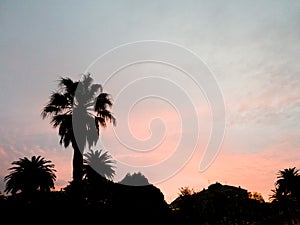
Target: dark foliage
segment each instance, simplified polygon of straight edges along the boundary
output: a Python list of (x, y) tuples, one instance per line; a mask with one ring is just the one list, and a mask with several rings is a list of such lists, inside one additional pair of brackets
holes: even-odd
[[(36, 195), (34, 199), (28, 200), (20, 192), (14, 195), (6, 196), (1, 195), (0, 204), (0, 210), (4, 215), (9, 213), (19, 215), (11, 220), (13, 224), (19, 222), (32, 223), (39, 220), (32, 219), (38, 216), (43, 218), (47, 218), (47, 222), (60, 223), (76, 223), (80, 222), (91, 223), (98, 220), (104, 223), (149, 224), (166, 224), (179, 225), (183, 224), (214, 225), (227, 225), (231, 224), (246, 225), (290, 225), (299, 224), (300, 219), (298, 206), (292, 211), (284, 211), (281, 201), (276, 201), (269, 203), (264, 201), (259, 193), (250, 193), (243, 188), (217, 183), (211, 185), (206, 189), (199, 191), (195, 191), (187, 187), (181, 188), (178, 198), (174, 200), (171, 204), (167, 204), (162, 193), (158, 188), (151, 184), (139, 186), (124, 185), (120, 183), (116, 183), (100, 175), (93, 181), (99, 186), (92, 186), (89, 182), (83, 181), (84, 195), (83, 201), (79, 203), (73, 198), (72, 189), (72, 181), (67, 187), (60, 191), (40, 192)], [(89, 195), (91, 191), (95, 192), (93, 196)]]

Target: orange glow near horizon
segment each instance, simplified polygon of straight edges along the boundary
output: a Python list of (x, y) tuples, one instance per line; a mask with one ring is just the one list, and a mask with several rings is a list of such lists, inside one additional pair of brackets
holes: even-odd
[[(230, 143), (225, 139), (222, 149), (220, 153), (215, 160), (207, 170), (201, 173), (198, 170), (200, 160), (202, 155), (202, 151), (196, 151), (192, 158), (183, 169), (173, 176), (162, 182), (154, 185), (161, 189), (165, 197), (165, 200), (169, 203), (175, 199), (178, 195), (179, 188), (187, 186), (197, 191), (201, 190), (216, 182), (229, 185), (240, 186), (248, 191), (261, 193), (265, 201), (268, 201), (275, 182), (278, 170), (300, 165), (300, 160), (298, 156), (298, 149), (287, 142), (279, 145), (275, 145), (256, 153), (250, 153), (232, 152)], [(71, 180), (71, 174), (72, 148), (65, 151), (69, 153), (63, 155), (63, 161), (59, 152), (63, 149), (58, 149), (49, 156), (55, 164), (57, 171), (57, 181), (56, 190), (60, 190), (60, 188), (65, 187), (67, 183)], [(290, 149), (290, 154), (282, 157), (286, 149)], [(161, 161), (161, 155), (156, 158)], [(116, 172), (118, 173), (118, 167)]]
[[(240, 146), (246, 146), (246, 143), (238, 143), (242, 140), (236, 140), (234, 135), (226, 135), (220, 152), (215, 160), (206, 171), (200, 173), (198, 169), (201, 158), (205, 147), (208, 134), (204, 131), (209, 129), (209, 121), (204, 120), (209, 118), (208, 111), (202, 111), (202, 118), (205, 126), (200, 134), (201, 142), (192, 158), (178, 173), (162, 182), (154, 185), (161, 189), (167, 202), (173, 201), (178, 195), (178, 188), (188, 186), (195, 190), (199, 191), (213, 183), (218, 182), (225, 184), (236, 186), (240, 186), (248, 191), (261, 193), (266, 202), (274, 186), (277, 172), (282, 169), (296, 166), (298, 168), (300, 165), (299, 150), (293, 140), (296, 138), (284, 132), (279, 142), (261, 147), (257, 152), (243, 152)], [(167, 110), (158, 112), (148, 112), (144, 114), (137, 114), (131, 127), (133, 134), (142, 140), (149, 137), (151, 133), (148, 121), (155, 115), (163, 118), (167, 129), (165, 141), (156, 149), (150, 152), (145, 155), (141, 154), (138, 158), (135, 152), (131, 154), (125, 151), (121, 154), (119, 150), (115, 156), (121, 159), (126, 159), (137, 165), (145, 165), (160, 161), (172, 154), (176, 145), (178, 137), (180, 137), (180, 127), (178, 124), (178, 115), (173, 110), (171, 113)], [(61, 146), (56, 148), (48, 149), (44, 147), (36, 146), (28, 147), (24, 144), (21, 149), (17, 149), (14, 145), (14, 139), (8, 139), (6, 149), (0, 146), (0, 155), (3, 162), (1, 167), (10, 168), (11, 162), (19, 157), (28, 156), (34, 154), (42, 155), (53, 162), (57, 171), (57, 178), (55, 190), (59, 190), (67, 185), (72, 179), (72, 159), (73, 153), (72, 149), (65, 149)], [(49, 124), (45, 121), (41, 126), (35, 125), (32, 130), (28, 128), (24, 132), (27, 134), (17, 133), (13, 134), (17, 137), (26, 137), (32, 135), (39, 134), (41, 130), (47, 129), (47, 134), (55, 137), (47, 139), (45, 146), (49, 143), (53, 145), (53, 140), (58, 144), (57, 130), (49, 128)], [(103, 132), (102, 136), (108, 138), (108, 147), (113, 149), (120, 144), (111, 140), (115, 135), (111, 127), (107, 127)], [(230, 125), (227, 130), (231, 132), (234, 128), (236, 121), (229, 121)], [(121, 171), (116, 170), (118, 177), (115, 181), (117, 182), (123, 177), (120, 177)], [(1, 170), (1, 177), (7, 176), (7, 170)], [(248, 107), (256, 102), (250, 101)], [(286, 149), (290, 151), (286, 155)], [(111, 152), (113, 156), (117, 152)], [(10, 152), (6, 151), (9, 146)], [(255, 139), (251, 141), (255, 144)], [(124, 175), (127, 171), (122, 171)]]
[[(218, 182), (225, 184), (236, 186), (240, 186), (249, 191), (261, 193), (267, 202), (272, 190), (276, 179), (276, 174), (279, 170), (290, 167), (299, 167), (300, 163), (299, 155), (297, 146), (290, 141), (291, 137), (287, 136), (282, 138), (280, 144), (269, 145), (259, 151), (251, 153), (238, 151), (235, 141), (227, 136), (225, 138), (220, 152), (215, 160), (206, 171), (200, 173), (198, 169), (203, 152), (199, 149), (204, 149), (206, 144), (205, 140), (208, 135), (203, 128), (201, 143), (189, 162), (187, 162), (186, 166), (173, 176), (160, 183), (155, 184), (163, 193), (167, 202), (173, 201), (178, 195), (178, 188), (188, 186), (193, 189), (199, 191), (213, 183)], [(180, 130), (177, 122), (178, 116), (175, 112), (161, 111), (158, 115), (165, 120), (168, 130), (167, 130), (165, 142), (158, 148), (144, 156), (137, 157), (135, 153), (131, 154), (125, 151), (123, 157), (119, 152), (116, 156), (122, 159), (127, 159), (131, 162), (140, 165), (150, 164), (154, 162), (160, 161), (172, 153), (177, 141), (175, 137), (180, 137)], [(44, 149), (38, 146), (36, 146), (31, 149), (23, 149), (30, 154), (39, 154), (52, 161), (55, 165), (57, 172), (57, 180), (55, 189), (59, 190), (67, 185), (72, 179), (72, 159), (73, 153), (72, 149), (64, 149), (63, 147), (52, 149)], [(147, 121), (151, 121), (154, 113), (149, 113), (134, 118), (136, 122), (132, 128), (132, 132), (142, 139), (149, 137), (150, 132)], [(11, 158), (3, 148), (0, 148), (0, 154), (2, 159), (6, 159), (3, 165), (8, 168)], [(107, 137), (111, 141), (114, 134), (112, 129), (109, 127), (103, 131), (103, 136)], [(23, 157), (11, 144), (11, 152), (15, 152), (18, 156)], [(57, 132), (48, 128), (50, 134), (57, 136)], [(35, 127), (30, 134), (39, 132), (38, 127)], [(109, 142), (111, 148), (117, 146), (115, 142)], [(7, 171), (1, 171), (1, 176), (7, 175)], [(44, 123), (40, 128), (44, 130), (46, 125)], [(285, 154), (286, 149), (289, 149), (289, 155)], [(114, 181), (118, 182), (122, 177), (119, 177)], [(117, 167), (117, 174), (121, 174)], [(58, 144), (58, 137), (55, 138)], [(209, 112), (203, 112), (204, 115)]]

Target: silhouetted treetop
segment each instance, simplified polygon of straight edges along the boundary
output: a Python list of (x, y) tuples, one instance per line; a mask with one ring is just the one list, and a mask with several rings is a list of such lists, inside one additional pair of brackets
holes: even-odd
[(36, 192), (36, 191), (49, 192), (51, 188), (54, 188), (54, 182), (56, 179), (54, 164), (49, 160), (44, 159), (44, 157), (40, 156), (32, 156), (30, 160), (26, 157), (20, 159), (12, 162), (12, 167), (8, 169), (11, 171), (9, 175), (5, 176), (4, 180), (6, 181), (5, 192), (15, 194), (18, 192), (22, 192), (26, 194)]
[(93, 151), (95, 150), (90, 149), (89, 152), (85, 153), (84, 156), (84, 168), (85, 174), (88, 178), (93, 176), (92, 173), (97, 173), (102, 176), (108, 179), (112, 179), (114, 177), (115, 173), (115, 159), (114, 161), (107, 151), (99, 150)]
[(187, 186), (179, 188), (179, 192), (178, 194), (180, 197), (185, 196), (192, 195), (196, 193), (196, 191), (194, 189)]
[(122, 184), (134, 186), (143, 186), (148, 185), (150, 184), (147, 178), (140, 172), (135, 172), (131, 174), (129, 173), (125, 174), (127, 175), (118, 183)]

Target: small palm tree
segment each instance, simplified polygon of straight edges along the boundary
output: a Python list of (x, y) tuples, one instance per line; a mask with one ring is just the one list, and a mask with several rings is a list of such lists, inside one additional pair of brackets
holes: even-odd
[(112, 179), (114, 177), (115, 173), (115, 165), (114, 167), (115, 162), (106, 150), (104, 153), (102, 149), (94, 151), (95, 150), (90, 149), (90, 151), (84, 154), (84, 167), (85, 175), (88, 179), (92, 177), (96, 173), (108, 179)]
[(95, 202), (100, 202), (107, 203), (111, 197), (111, 186), (113, 182), (111, 180), (115, 174), (115, 165), (114, 167), (115, 162), (112, 158), (107, 152), (103, 152), (103, 150), (91, 150), (84, 154), (84, 176), (86, 195), (87, 199), (90, 203)]
[(12, 162), (13, 167), (9, 168), (10, 172), (11, 171), (9, 175), (5, 176), (4, 180), (6, 183), (4, 192), (9, 193), (15, 194), (19, 192), (24, 193), (22, 194), (28, 195), (32, 194), (38, 191), (43, 192), (48, 192), (54, 188), (54, 183), (56, 179), (54, 165), (50, 160), (46, 160), (40, 156), (32, 156), (31, 160), (26, 157), (20, 159)]
[(297, 190), (298, 182), (300, 174), (299, 175), (299, 170), (295, 169), (297, 168), (295, 167), (291, 168), (288, 168), (283, 170), (279, 170), (277, 178), (279, 179), (275, 182), (277, 195), (282, 196), (286, 198), (290, 198), (292, 199), (296, 197), (298, 191), (300, 190)]

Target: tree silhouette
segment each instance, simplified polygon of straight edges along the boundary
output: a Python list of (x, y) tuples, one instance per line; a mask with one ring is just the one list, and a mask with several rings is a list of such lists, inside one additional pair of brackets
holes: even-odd
[(299, 195), (299, 190), (300, 186), (299, 185), (299, 181), (300, 177), (299, 170), (295, 169), (297, 168), (295, 167), (291, 168), (287, 168), (283, 170), (279, 170), (277, 178), (279, 179), (275, 182), (275, 186), (276, 188), (273, 197), (274, 198), (280, 201), (283, 197), (285, 199), (296, 200)]
[(9, 193), (15, 194), (19, 192), (29, 196), (38, 191), (45, 192), (49, 192), (51, 188), (54, 188), (54, 182), (56, 179), (54, 164), (52, 164), (50, 160), (46, 160), (40, 156), (34, 156), (30, 159), (26, 158), (28, 157), (21, 158), (17, 161), (12, 162), (13, 167), (9, 168), (10, 172), (11, 171), (9, 175), (5, 176), (4, 180), (6, 183), (4, 192)]
[(264, 203), (265, 202), (262, 195), (260, 193), (256, 192), (248, 192), (248, 198), (251, 199), (255, 200), (261, 203)]
[[(48, 102), (44, 107), (41, 114), (43, 119), (50, 116), (51, 120), (50, 124), (55, 128), (59, 127), (60, 144), (67, 148), (71, 144), (74, 150), (73, 159), (73, 182), (75, 185), (81, 183), (83, 176), (83, 154), (86, 144), (91, 146), (97, 143), (99, 136), (100, 127), (106, 127), (108, 123), (112, 122), (115, 126), (116, 121), (110, 110), (112, 106), (112, 100), (110, 95), (103, 92), (103, 87), (99, 84), (93, 84), (93, 78), (88, 74), (83, 76), (82, 80), (74, 81), (67, 77), (62, 77), (60, 78), (57, 91), (51, 94)], [(78, 135), (74, 135), (77, 130)]]
[(90, 149), (90, 151), (84, 154), (84, 177), (85, 191), (85, 195), (90, 202), (98, 202), (107, 203), (109, 200), (111, 191), (110, 188), (113, 182), (111, 180), (115, 174), (115, 165), (114, 167), (115, 162), (112, 158), (107, 152), (103, 152), (103, 150), (99, 150), (93, 151), (95, 150)]
[(140, 172), (135, 172), (131, 174), (129, 173), (127, 173), (125, 177), (118, 183), (131, 186), (141, 186), (150, 185), (150, 184), (147, 178)]
[(90, 178), (96, 175), (93, 175), (96, 173), (108, 179), (112, 179), (114, 177), (115, 173), (115, 165), (114, 167), (115, 162), (106, 150), (104, 153), (102, 149), (94, 151), (95, 150), (90, 149), (90, 151), (84, 154), (84, 173), (87, 178)]
[(271, 191), (274, 193), (270, 196), (270, 200), (278, 207), (278, 214), (281, 220), (283, 221), (282, 224), (296, 224), (295, 221), (300, 221), (299, 213), (300, 209), (300, 176), (299, 171), (295, 167), (291, 168), (287, 168), (283, 170), (279, 170), (277, 174), (277, 180), (275, 183), (275, 189)]
[(182, 197), (183, 196), (189, 196), (194, 194), (197, 193), (194, 189), (189, 187), (190, 186), (184, 186), (186, 187), (181, 187), (180, 186), (178, 195)]

